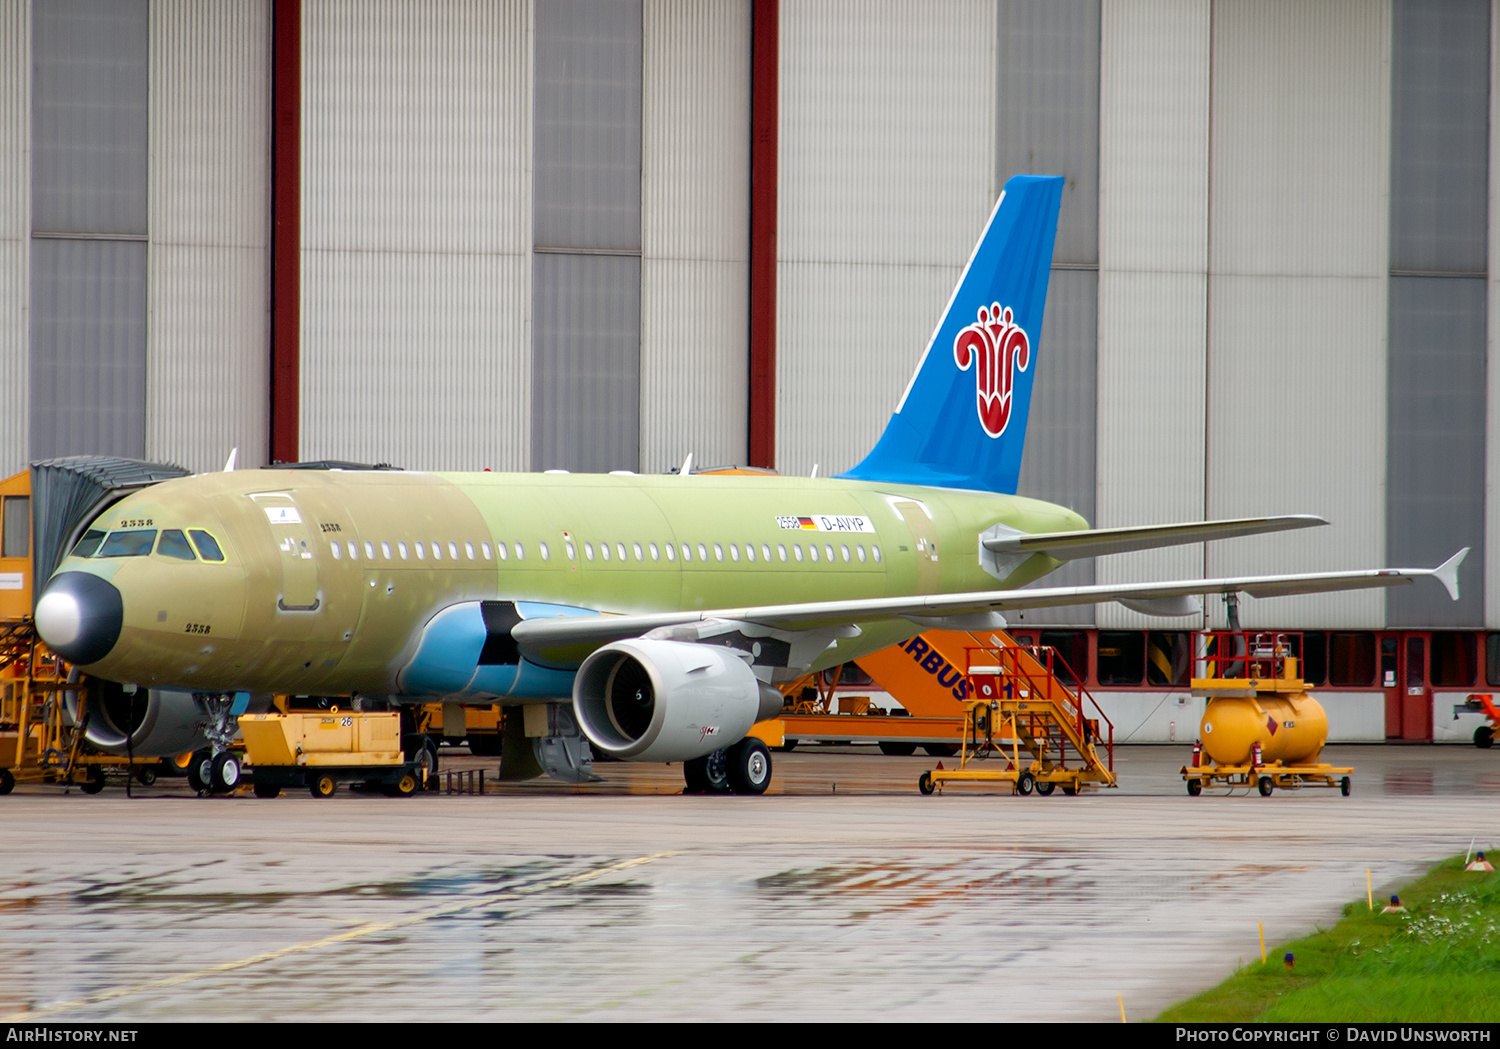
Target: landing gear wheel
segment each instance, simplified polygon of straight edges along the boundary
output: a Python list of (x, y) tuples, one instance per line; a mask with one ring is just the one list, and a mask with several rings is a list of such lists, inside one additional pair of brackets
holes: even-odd
[(0, 797), (11, 793), (15, 785), (15, 780), (13, 774), (8, 770), (0, 769)]
[(759, 738), (748, 737), (726, 750), (727, 780), (732, 793), (744, 795), (760, 795), (766, 792), (772, 777), (772, 763), (769, 750)]
[(1022, 796), (1027, 796), (1032, 793), (1035, 782), (1033, 775), (1028, 771), (1020, 773), (1015, 786), (1016, 793)]
[(1474, 731), (1473, 740), (1475, 746), (1481, 749), (1488, 749), (1492, 747), (1494, 743), (1494, 729), (1490, 726), (1481, 726)]
[(930, 772), (923, 772), (920, 776), (918, 782), (918, 787), (921, 794), (926, 795), (930, 795), (934, 793), (936, 786)]
[(685, 792), (694, 794), (713, 793), (726, 793), (729, 789), (726, 750), (721, 749), (699, 758), (691, 759), (684, 762)]
[(209, 793), (212, 774), (212, 756), (209, 750), (201, 750), (193, 753), (186, 767), (186, 775), (190, 787), (201, 796)]
[(416, 774), (409, 772), (405, 772), (393, 783), (384, 788), (386, 795), (394, 797), (411, 797), (417, 792), (418, 787)]
[(893, 756), (909, 756), (915, 753), (917, 744), (892, 741), (882, 741), (878, 745), (882, 754)]
[(104, 775), (98, 767), (92, 767), (87, 772), (85, 781), (79, 787), (85, 795), (96, 795), (104, 789), (105, 784)]
[(210, 783), (214, 793), (230, 793), (237, 787), (241, 778), (241, 766), (238, 757), (231, 752), (226, 751), (219, 754), (213, 758), (210, 771)]
[(950, 757), (957, 753), (958, 747), (952, 744), (937, 743), (922, 744), (922, 748), (929, 756), (940, 757)]
[(316, 798), (327, 798), (333, 796), (337, 790), (337, 782), (330, 774), (318, 774), (309, 782), (309, 793)]
[(1037, 794), (1044, 797), (1049, 796), (1053, 793), (1056, 783), (1049, 781), (1038, 781), (1035, 785), (1035, 789)]
[(1345, 776), (1341, 778), (1340, 787), (1341, 794), (1346, 797), (1350, 796), (1352, 788), (1351, 777)]
[(1258, 779), (1258, 790), (1262, 797), (1269, 797), (1273, 793), (1274, 785), (1271, 777), (1263, 775)]
[(1201, 780), (1195, 779), (1188, 779), (1186, 785), (1187, 792), (1189, 796), (1197, 797), (1201, 795), (1203, 790), (1203, 784)]
[(403, 751), (408, 761), (416, 762), (419, 788), (424, 784), (431, 789), (436, 789), (436, 780), (439, 764), (437, 747), (427, 735), (420, 733), (410, 733), (403, 738)]
[(266, 783), (255, 783), (253, 788), (256, 798), (275, 798), (279, 796), (281, 792), (280, 786)]
[(148, 766), (138, 769), (135, 773), (135, 778), (140, 785), (148, 787), (152, 786), (156, 782), (157, 774), (154, 768)]

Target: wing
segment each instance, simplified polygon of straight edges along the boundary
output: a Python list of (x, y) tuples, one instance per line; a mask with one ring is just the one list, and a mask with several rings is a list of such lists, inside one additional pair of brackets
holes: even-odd
[(1435, 577), (1455, 601), (1458, 596), (1458, 568), (1470, 550), (1466, 547), (1436, 568), (1393, 568), (1359, 571), (1240, 577), (1137, 584), (1017, 589), (951, 594), (893, 597), (630, 615), (606, 615), (577, 618), (551, 617), (525, 620), (512, 626), (510, 634), (525, 655), (550, 664), (576, 663), (593, 648), (619, 639), (700, 623), (743, 624), (780, 631), (828, 631), (859, 622), (906, 619), (925, 627), (948, 626), (961, 629), (986, 614), (1046, 607), (1116, 601), (1140, 607), (1169, 607), (1173, 600), (1208, 594), (1244, 594), (1260, 598), (1410, 585), (1420, 578)]
[(987, 550), (999, 554), (1024, 554), (1043, 553), (1059, 561), (1245, 536), (1324, 525), (1328, 523), (1325, 519), (1312, 515), (1289, 515), (1273, 517), (1248, 518), (1151, 526), (1128, 527), (1036, 534), (1020, 533), (983, 538), (982, 543)]

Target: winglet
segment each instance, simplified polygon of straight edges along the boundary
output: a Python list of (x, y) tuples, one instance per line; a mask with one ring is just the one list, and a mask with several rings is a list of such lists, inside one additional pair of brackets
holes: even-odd
[(1449, 594), (1451, 599), (1455, 601), (1460, 600), (1458, 572), (1461, 565), (1469, 553), (1471, 548), (1466, 546), (1430, 572), (1442, 584)]

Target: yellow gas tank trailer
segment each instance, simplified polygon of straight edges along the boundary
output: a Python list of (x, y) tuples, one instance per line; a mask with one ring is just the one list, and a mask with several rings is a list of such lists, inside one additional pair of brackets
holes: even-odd
[(1181, 769), (1189, 795), (1199, 796), (1206, 785), (1256, 786), (1262, 796), (1269, 796), (1276, 787), (1337, 786), (1346, 797), (1350, 793), (1352, 768), (1330, 766), (1319, 761), (1328, 733), (1328, 717), (1299, 675), (1300, 634), (1216, 630), (1195, 634), (1195, 675), (1191, 682), (1192, 693), (1207, 700), (1191, 765)]

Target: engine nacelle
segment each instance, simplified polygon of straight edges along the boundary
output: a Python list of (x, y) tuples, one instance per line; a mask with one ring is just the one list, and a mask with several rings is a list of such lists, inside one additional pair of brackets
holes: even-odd
[(697, 758), (741, 740), (755, 722), (781, 709), (781, 694), (760, 683), (744, 660), (733, 650), (718, 646), (677, 641), (632, 639), (614, 642), (594, 652), (579, 668), (573, 686), (574, 712), (586, 737), (601, 751), (621, 760), (670, 762)]
[[(104, 752), (121, 756), (130, 755), (143, 758), (175, 756), (207, 746), (204, 730), (208, 722), (205, 712), (192, 693), (162, 689), (142, 689), (130, 695), (117, 683), (94, 679), (89, 682), (88, 722), (83, 735), (90, 744)], [(71, 720), (78, 715), (76, 693), (65, 692), (65, 710)]]

